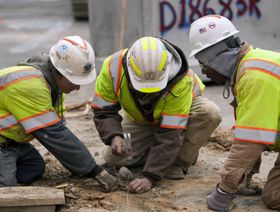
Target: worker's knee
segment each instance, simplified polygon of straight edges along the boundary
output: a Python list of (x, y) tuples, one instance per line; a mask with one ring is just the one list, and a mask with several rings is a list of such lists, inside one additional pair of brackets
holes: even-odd
[(206, 110), (204, 111), (206, 111), (204, 115), (206, 120), (208, 120), (208, 122), (209, 122), (213, 125), (218, 126), (222, 119), (221, 114), (220, 108), (213, 102), (212, 101), (208, 101), (206, 105), (205, 104)]
[(191, 118), (200, 122), (200, 124), (203, 123), (207, 125), (211, 124), (212, 125), (216, 127), (220, 123), (222, 119), (221, 116), (221, 112), (219, 107), (213, 102), (204, 97), (198, 96), (194, 101), (191, 108), (190, 117)]
[(17, 175), (17, 179), (18, 183), (25, 184), (29, 184), (41, 178), (42, 178), (43, 175), (45, 171), (45, 163), (43, 160), (39, 162), (37, 161), (36, 165), (28, 167), (25, 167), (24, 170), (21, 166), (20, 168), (18, 167)]
[(278, 190), (271, 190), (268, 192), (264, 189), (262, 196), (262, 200), (264, 203), (268, 208), (276, 210), (280, 210), (280, 191)]

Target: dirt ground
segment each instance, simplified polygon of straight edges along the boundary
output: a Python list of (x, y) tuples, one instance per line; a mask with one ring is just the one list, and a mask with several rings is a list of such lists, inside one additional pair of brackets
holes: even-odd
[[(120, 211), (132, 211), (130, 212), (142, 211), (208, 211), (205, 200), (207, 195), (219, 181), (219, 171), (226, 159), (231, 142), (230, 139), (232, 134), (230, 130), (225, 131), (217, 130), (209, 140), (209, 144), (201, 148), (197, 163), (189, 169), (189, 171), (184, 180), (176, 180), (178, 181), (164, 179), (155, 187), (149, 192), (142, 194), (131, 194), (121, 190), (110, 193), (102, 193), (96, 182), (92, 179), (86, 178), (78, 178), (72, 175), (49, 153), (37, 142), (34, 143), (46, 160), (46, 172), (42, 180), (38, 181), (33, 185), (48, 186), (54, 187), (65, 190), (66, 204), (58, 207), (57, 211), (63, 212)], [(67, 118), (67, 125), (86, 145), (99, 164), (103, 163), (102, 154), (104, 145), (99, 138), (92, 120), (92, 116), (90, 113), (80, 117)], [(257, 212), (270, 211), (260, 202), (260, 196), (246, 197), (238, 195), (235, 199), (236, 206), (234, 211), (251, 211)], [(273, 165), (276, 154), (264, 152), (263, 157), (263, 161), (260, 174), (254, 176), (253, 180), (263, 186), (268, 172)], [(138, 170), (131, 170), (136, 174), (140, 171)]]

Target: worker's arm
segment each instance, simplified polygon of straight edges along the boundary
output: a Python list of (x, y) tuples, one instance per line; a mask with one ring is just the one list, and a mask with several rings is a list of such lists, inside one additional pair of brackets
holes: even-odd
[(108, 70), (111, 57), (108, 57), (104, 62), (101, 69), (100, 73), (95, 83), (95, 89), (94, 98), (92, 103), (92, 107), (94, 115), (93, 119), (101, 139), (106, 145), (111, 145), (112, 139), (118, 135), (122, 137), (123, 135), (121, 124), (122, 118), (118, 113), (120, 111), (121, 107), (116, 96), (114, 88), (113, 81), (110, 75)]
[(63, 125), (62, 120), (52, 125), (33, 131), (31, 134), (50, 152), (70, 171), (74, 174), (79, 176), (90, 175), (94, 177), (103, 169), (97, 165), (94, 159), (90, 153), (84, 145), (67, 127)]
[(153, 181), (157, 181), (161, 179), (164, 175), (167, 170), (172, 164), (181, 148), (183, 143), (185, 134), (185, 130), (181, 129), (173, 129), (159, 128), (155, 135), (155, 145), (151, 148), (146, 161), (145, 166), (143, 170), (142, 175)]
[(170, 94), (165, 97), (165, 101), (164, 110), (161, 115), (161, 120), (160, 125), (155, 133), (155, 141), (154, 146), (150, 149), (143, 172), (143, 175), (154, 179), (152, 180), (160, 180), (164, 175), (168, 168), (174, 161), (178, 153), (181, 148), (184, 141), (185, 133), (187, 126), (188, 118), (190, 110), (192, 103), (192, 96), (193, 79), (187, 76), (178, 83), (173, 87)]
[(118, 135), (122, 137), (123, 133), (121, 125), (122, 117), (117, 112), (121, 109), (120, 105), (116, 105), (109, 107), (105, 107), (102, 109), (94, 109), (93, 107), (94, 116), (93, 120), (94, 120), (95, 125), (98, 132), (102, 141), (107, 145), (111, 145), (112, 139), (116, 136)]

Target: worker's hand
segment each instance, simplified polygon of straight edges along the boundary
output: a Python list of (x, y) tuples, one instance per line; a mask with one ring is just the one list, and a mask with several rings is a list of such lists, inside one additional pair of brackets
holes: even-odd
[(125, 142), (123, 138), (119, 136), (116, 136), (112, 139), (111, 146), (113, 154), (121, 155), (124, 154), (124, 148)]
[(239, 187), (236, 193), (239, 194), (246, 196), (250, 196), (259, 195), (262, 193), (262, 189), (257, 185), (250, 184), (246, 186), (243, 186)]
[(152, 183), (149, 179), (145, 178), (138, 178), (134, 180), (129, 183), (128, 187), (128, 191), (132, 193), (138, 193), (138, 194), (147, 192), (148, 191), (152, 188)]
[(255, 173), (253, 172), (249, 172), (251, 173), (246, 173), (244, 177), (245, 178), (241, 184), (240, 184), (236, 193), (243, 195), (248, 196), (260, 195), (262, 193), (262, 189), (257, 185), (253, 183), (252, 182), (252, 177)]

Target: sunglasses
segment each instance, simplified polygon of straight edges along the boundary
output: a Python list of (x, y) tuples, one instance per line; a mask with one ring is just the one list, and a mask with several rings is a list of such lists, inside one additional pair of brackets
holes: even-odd
[(199, 63), (199, 64), (202, 70), (208, 70), (209, 68), (210, 67), (200, 62)]

